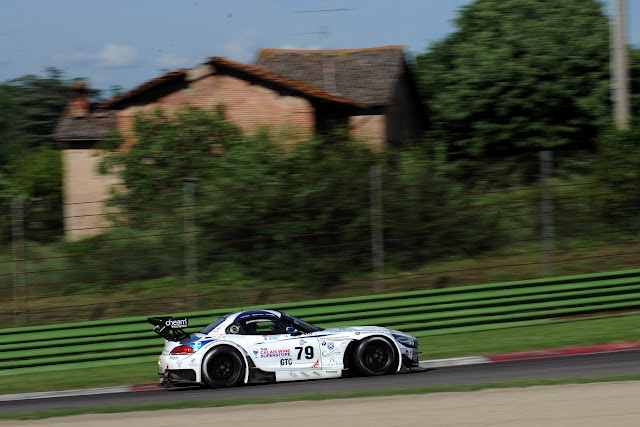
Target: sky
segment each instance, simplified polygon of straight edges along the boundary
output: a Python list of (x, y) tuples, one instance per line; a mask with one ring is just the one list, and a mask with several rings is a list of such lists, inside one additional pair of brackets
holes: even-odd
[[(344, 49), (396, 45), (404, 45), (408, 53), (417, 54), (424, 53), (432, 43), (441, 40), (456, 30), (452, 22), (462, 7), (473, 0), (0, 0), (0, 82), (30, 74), (44, 76), (46, 67), (54, 67), (63, 71), (65, 78), (85, 78), (91, 87), (108, 91), (114, 87), (129, 90), (169, 70), (194, 67), (204, 62), (211, 56), (221, 56), (234, 61), (251, 63), (260, 48), (307, 49)], [(626, 0), (628, 41), (635, 46), (640, 46), (640, 0)], [(605, 12), (611, 15), (615, 0), (605, 0)], [(320, 12), (329, 9), (340, 9), (333, 12)]]

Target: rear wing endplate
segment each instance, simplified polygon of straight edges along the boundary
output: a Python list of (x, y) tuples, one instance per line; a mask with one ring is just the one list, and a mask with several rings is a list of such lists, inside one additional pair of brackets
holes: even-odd
[(169, 315), (165, 317), (151, 317), (146, 320), (154, 326), (153, 331), (169, 341), (179, 341), (190, 336), (182, 329), (188, 327), (188, 318), (183, 318), (175, 319)]

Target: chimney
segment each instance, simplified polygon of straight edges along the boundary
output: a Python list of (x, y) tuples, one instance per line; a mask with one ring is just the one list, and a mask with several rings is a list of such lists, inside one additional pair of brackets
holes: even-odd
[(69, 104), (69, 113), (71, 117), (85, 117), (89, 115), (90, 104), (87, 98), (88, 91), (86, 85), (84, 81), (77, 81), (72, 84), (73, 95), (72, 99)]

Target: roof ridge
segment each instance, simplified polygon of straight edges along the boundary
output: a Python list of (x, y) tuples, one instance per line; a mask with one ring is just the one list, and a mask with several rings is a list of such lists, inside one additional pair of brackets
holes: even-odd
[(271, 82), (279, 84), (299, 92), (315, 97), (338, 102), (350, 104), (356, 106), (363, 107), (363, 104), (338, 93), (331, 93), (322, 88), (315, 86), (303, 81), (284, 75), (278, 73), (267, 67), (256, 64), (247, 64), (229, 60), (223, 57), (210, 57), (208, 63), (218, 63), (242, 71)]
[(259, 54), (263, 52), (295, 52), (318, 53), (340, 53), (355, 52), (370, 51), (390, 49), (397, 49), (404, 50), (407, 46), (399, 45), (385, 45), (387, 46), (382, 46), (363, 48), (339, 49), (296, 49), (274, 48), (263, 48), (259, 50)]

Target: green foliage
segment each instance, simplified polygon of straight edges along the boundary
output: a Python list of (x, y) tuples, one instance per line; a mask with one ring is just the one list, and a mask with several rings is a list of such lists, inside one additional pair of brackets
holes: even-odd
[(595, 131), (608, 113), (608, 78), (609, 32), (602, 5), (595, 0), (478, 0), (462, 8), (456, 23), (459, 30), (432, 46), (429, 52), (417, 57), (417, 65), (422, 89), (433, 123), (431, 137), (447, 142), (451, 154), (468, 158), (496, 157), (556, 148), (593, 148)]
[(243, 140), (241, 145), (233, 145), (219, 161), (211, 181), (203, 183), (202, 206), (198, 214), (207, 242), (203, 247), (207, 265), (240, 265), (249, 277), (288, 278), (297, 282), (324, 285), (335, 284), (348, 275), (361, 273), (362, 269), (368, 269), (369, 244), (368, 169), (375, 159), (365, 144), (347, 139), (301, 141), (286, 149), (264, 132)]
[(483, 192), (478, 191), (477, 186), (467, 185), (454, 178), (460, 170), (461, 165), (454, 162), (444, 162), (440, 146), (431, 147), (427, 144), (419, 144), (402, 150), (399, 154), (394, 168), (385, 183), (385, 194), (384, 198), (385, 210), (385, 244), (391, 265), (414, 267), (431, 260), (440, 259), (447, 256), (461, 256), (473, 254), (497, 246), (501, 240), (498, 224), (500, 204), (493, 201)]
[(59, 118), (63, 112), (71, 95), (70, 82), (64, 79), (60, 70), (52, 68), (46, 70), (46, 76), (28, 75), (0, 84), (0, 221), (4, 239), (9, 237), (10, 209), (11, 199), (17, 197), (25, 199), (26, 203), (25, 217), (28, 225), (26, 231), (36, 240), (49, 240), (59, 235), (62, 227), (62, 187), (61, 183), (62, 173), (60, 153), (52, 135)]
[(0, 133), (9, 132), (18, 133), (24, 148), (35, 147), (45, 145), (51, 147), (55, 147), (52, 135), (58, 120), (65, 108), (71, 96), (70, 81), (65, 80), (61, 71), (54, 68), (48, 68), (44, 77), (33, 75), (27, 75), (8, 81), (0, 86), (0, 109), (9, 113), (6, 119), (0, 119)]
[(637, 227), (640, 223), (638, 212), (640, 205), (640, 188), (638, 184), (640, 177), (640, 122), (634, 121), (630, 130), (622, 130), (611, 128), (605, 131), (600, 137), (600, 154), (595, 161), (593, 174), (596, 184), (596, 190), (602, 195), (596, 200), (595, 208), (599, 210), (603, 219), (612, 224)]
[(631, 92), (632, 115), (635, 117), (640, 117), (640, 84), (637, 82), (640, 82), (640, 49), (631, 49), (629, 59), (630, 74), (631, 88)]
[(127, 212), (127, 223), (141, 226), (154, 220), (157, 209), (148, 209), (151, 207), (164, 206), (169, 210), (161, 212), (160, 217), (175, 214), (182, 207), (181, 194), (184, 182), (190, 180), (207, 180), (215, 167), (216, 160), (227, 144), (232, 144), (239, 136), (239, 132), (235, 126), (223, 119), (221, 112), (211, 113), (193, 107), (176, 112), (177, 116), (171, 119), (159, 110), (137, 118), (133, 130), (137, 142), (128, 150), (117, 149), (126, 142), (120, 135), (104, 143), (101, 148), (110, 149), (100, 165), (102, 173), (115, 172), (126, 189), (115, 190), (111, 204)]
[[(125, 141), (120, 138), (111, 141), (111, 150), (102, 164), (103, 171), (115, 170), (127, 189), (115, 194), (110, 203), (121, 212), (114, 217), (131, 233), (159, 236), (170, 235), (175, 240), (176, 228), (181, 229), (184, 218), (193, 218), (197, 228), (197, 247), (200, 277), (216, 280), (238, 270), (247, 278), (264, 278), (274, 280), (294, 277), (297, 282), (318, 284), (337, 283), (342, 277), (368, 269), (369, 195), (368, 170), (376, 159), (364, 143), (351, 140), (339, 131), (327, 138), (286, 144), (273, 138), (266, 130), (251, 136), (244, 136), (218, 112), (211, 113), (192, 108), (180, 111), (170, 120), (161, 112), (139, 117), (133, 130), (137, 142), (128, 150), (112, 149)], [(185, 180), (194, 181), (196, 206), (185, 206), (183, 187)], [(150, 260), (148, 268), (157, 272), (165, 270)], [(181, 261), (183, 248), (176, 248), (172, 253)]]
[(176, 233), (170, 234), (164, 233), (159, 229), (154, 233), (145, 234), (133, 227), (119, 227), (105, 233), (65, 245), (66, 258), (70, 260), (74, 267), (67, 276), (66, 289), (89, 291), (115, 290), (127, 283), (180, 274), (184, 271), (182, 237), (179, 235), (176, 243)]

